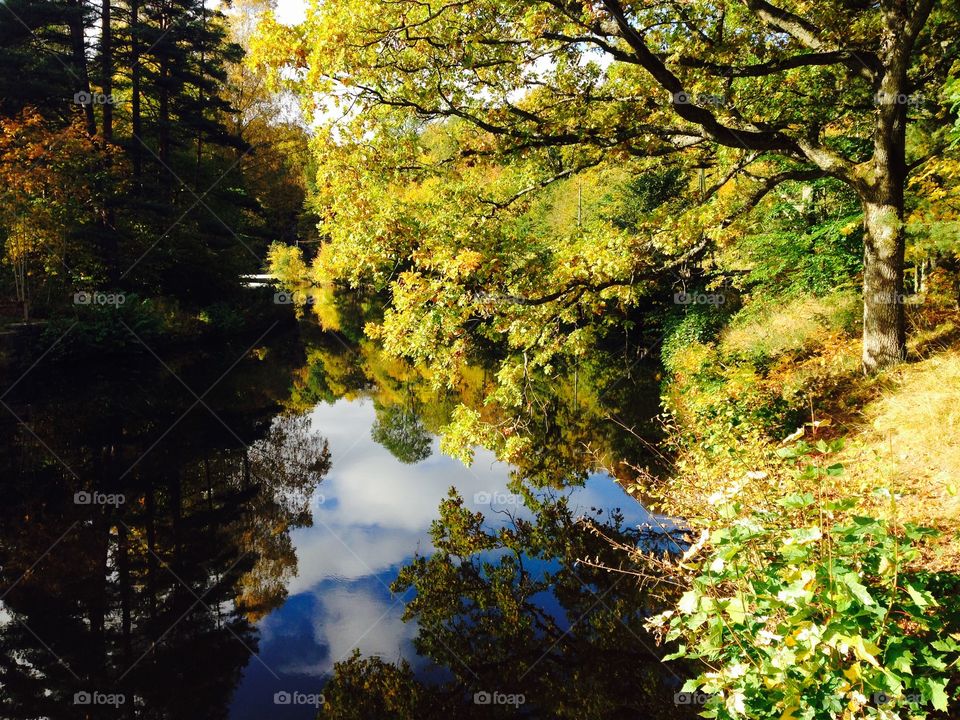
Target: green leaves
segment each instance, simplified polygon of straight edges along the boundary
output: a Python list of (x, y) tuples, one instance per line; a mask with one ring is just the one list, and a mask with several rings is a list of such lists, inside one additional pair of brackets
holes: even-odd
[(854, 597), (866, 606), (874, 606), (876, 604), (868, 589), (860, 582), (858, 574), (854, 572), (849, 572), (840, 577), (840, 581)]
[(777, 504), (784, 508), (797, 509), (808, 507), (814, 503), (814, 499), (812, 495), (808, 493), (804, 493), (802, 494), (793, 494), (777, 500)]
[(922, 609), (931, 606), (937, 606), (938, 604), (931, 594), (925, 591), (921, 592), (908, 583), (904, 583), (904, 588), (916, 606)]
[(947, 680), (943, 679), (938, 679), (924, 678), (919, 683), (923, 698), (929, 701), (936, 710), (943, 711), (948, 711), (949, 698), (946, 691)]
[[(946, 710), (949, 705), (949, 673), (960, 657), (960, 642), (941, 623), (931, 622), (926, 613), (940, 604), (926, 574), (910, 573), (904, 562), (928, 534), (919, 527), (903, 533), (884, 519), (857, 515), (826, 530), (805, 520), (823, 511), (809, 493), (781, 498), (778, 512), (751, 516), (709, 534), (710, 546), (685, 561), (698, 569), (692, 587), (680, 597), (675, 613), (662, 613), (656, 623), (669, 629), (666, 636), (683, 644), (671, 658), (701, 659), (710, 668), (688, 682), (685, 688), (713, 695), (701, 715), (721, 719), (756, 717), (827, 719), (849, 717), (887, 718), (909, 706), (910, 718), (925, 718), (930, 710)], [(856, 508), (853, 499), (831, 501), (830, 512), (844, 512)]]

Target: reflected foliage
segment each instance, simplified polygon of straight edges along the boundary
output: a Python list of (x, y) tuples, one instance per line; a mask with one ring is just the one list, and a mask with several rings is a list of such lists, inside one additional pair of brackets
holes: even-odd
[(427, 459), (431, 454), (431, 438), (418, 414), (411, 408), (395, 405), (384, 406), (376, 404), (376, 419), (371, 429), (371, 438), (390, 451), (392, 455), (405, 464), (413, 464)]
[[(470, 511), (452, 488), (431, 530), (435, 553), (419, 557), (401, 571), (392, 589), (399, 594), (416, 591), (406, 607), (405, 620), (417, 622), (416, 651), (433, 663), (435, 680), (425, 680), (406, 663), (390, 664), (356, 655), (338, 665), (326, 691), (323, 717), (443, 718), (447, 717), (668, 718), (687, 717), (686, 707), (675, 705), (669, 671), (660, 666), (660, 653), (642, 623), (658, 607), (649, 587), (642, 587), (632, 575), (613, 573), (578, 562), (584, 558), (612, 565), (621, 562), (610, 544), (590, 528), (622, 542), (637, 544), (641, 531), (622, 528), (622, 516), (594, 509), (589, 519), (575, 518), (564, 498), (527, 492), (526, 505), (534, 510), (533, 518), (515, 517), (500, 531), (486, 527), (483, 514)], [(501, 700), (522, 697), (523, 703), (483, 703), (484, 693), (498, 693)]]
[[(297, 571), (289, 530), (310, 522), (307, 501), (330, 466), (326, 442), (310, 429), (309, 418), (280, 412), (291, 368), (280, 353), (263, 347), (230, 365), (241, 350), (167, 359), (169, 370), (155, 363), (125, 369), (86, 367), (51, 375), (39, 367), (5, 399), (11, 409), (0, 427), (0, 468), (5, 500), (0, 511), (0, 583), (4, 589), (0, 633), (0, 676), (4, 718), (140, 717), (145, 718), (226, 718), (233, 690), (259, 641), (253, 623), (285, 599), (287, 582)], [(124, 704), (76, 706), (77, 693), (123, 694)]]
[(360, 301), (356, 295), (331, 294), (320, 288), (302, 288), (302, 293), (322, 327), (306, 332), (307, 363), (296, 372), (290, 407), (301, 412), (317, 402), (334, 402), (339, 399), (372, 398), (378, 414), (373, 437), (404, 463), (427, 456), (428, 435), (441, 437), (441, 450), (469, 462), (474, 448), (481, 444), (518, 469), (515, 474), (538, 486), (558, 486), (581, 483), (590, 471), (605, 469), (629, 488), (644, 471), (656, 469), (668, 460), (656, 449), (659, 376), (635, 334), (627, 330), (610, 336), (607, 343), (568, 367), (558, 368), (553, 374), (532, 373), (522, 381), (523, 392), (513, 400), (499, 399), (501, 378), (496, 375), (496, 349), (466, 359), (456, 368), (457, 382), (451, 387), (438, 383), (434, 369), (412, 364), (393, 355), (379, 343), (362, 337), (358, 330), (378, 316), (375, 300)]

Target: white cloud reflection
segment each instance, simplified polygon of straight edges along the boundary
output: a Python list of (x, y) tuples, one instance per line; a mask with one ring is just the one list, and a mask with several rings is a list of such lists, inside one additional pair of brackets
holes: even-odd
[[(479, 450), (472, 468), (438, 452), (436, 440), (432, 457), (415, 465), (402, 464), (369, 436), (375, 413), (372, 403), (341, 400), (331, 405), (321, 404), (311, 412), (313, 431), (329, 440), (332, 466), (312, 501), (314, 526), (295, 530), (291, 535), (298, 558), (298, 573), (288, 586), (290, 597), (302, 601), (277, 610), (261, 623), (261, 645), (273, 658), (283, 654), (283, 646), (294, 638), (300, 643), (312, 639), (315, 650), (307, 657), (293, 653), (278, 664), (280, 673), (318, 677), (331, 671), (335, 662), (350, 655), (355, 646), (365, 656), (377, 655), (390, 662), (402, 657), (418, 665), (411, 642), (416, 633), (416, 624), (402, 622), (403, 603), (386, 590), (399, 568), (419, 552), (427, 555), (432, 549), (428, 530), (449, 487), (454, 485), (470, 507), (486, 511), (489, 524), (501, 525), (507, 518), (473, 503), (475, 493), (506, 494), (510, 468), (485, 450)], [(594, 476), (584, 488), (574, 489), (574, 510), (622, 505), (631, 524), (644, 520), (647, 514), (606, 477)], [(510, 506), (523, 515), (523, 507)], [(313, 638), (303, 637), (312, 630)]]

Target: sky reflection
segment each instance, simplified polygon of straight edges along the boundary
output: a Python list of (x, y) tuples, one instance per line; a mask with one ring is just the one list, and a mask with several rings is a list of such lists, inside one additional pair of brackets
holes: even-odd
[[(295, 529), (291, 535), (298, 559), (298, 574), (290, 581), (288, 601), (260, 622), (259, 658), (251, 658), (234, 698), (231, 717), (235, 720), (269, 717), (314, 718), (313, 706), (276, 706), (272, 695), (278, 691), (318, 693), (335, 663), (345, 658), (357, 647), (364, 656), (376, 655), (393, 662), (402, 657), (420, 667), (412, 645), (417, 625), (401, 621), (405, 597), (393, 596), (388, 587), (399, 571), (418, 552), (428, 555), (432, 548), (428, 530), (449, 487), (455, 485), (470, 508), (484, 511), (491, 527), (508, 522), (507, 515), (491, 511), (489, 502), (476, 504), (491, 496), (504, 504), (496, 508), (527, 514), (522, 506), (509, 504), (507, 485), (510, 468), (484, 449), (478, 450), (472, 468), (440, 453), (435, 439), (432, 456), (416, 465), (404, 465), (369, 437), (375, 411), (371, 402), (342, 400), (317, 406), (312, 413), (313, 431), (328, 438), (333, 466), (311, 501), (313, 527)], [(587, 511), (590, 507), (621, 508), (632, 526), (649, 520), (649, 515), (605, 475), (593, 475), (584, 487), (571, 490), (573, 511)]]

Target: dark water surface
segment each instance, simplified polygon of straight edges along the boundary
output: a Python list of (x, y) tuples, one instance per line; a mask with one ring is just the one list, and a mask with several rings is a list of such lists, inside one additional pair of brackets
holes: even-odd
[[(641, 626), (648, 603), (631, 579), (577, 568), (574, 554), (584, 549), (566, 518), (587, 514), (606, 519), (618, 507), (613, 526), (659, 525), (606, 474), (588, 472), (579, 484), (530, 491), (537, 503), (518, 492), (509, 467), (481, 448), (470, 468), (439, 452), (430, 405), (403, 382), (373, 377), (370, 351), (307, 343), (289, 332), (254, 343), (187, 353), (159, 353), (70, 367), (41, 363), (21, 378), (8, 377), (0, 422), (0, 513), (0, 688), (3, 718), (316, 718), (321, 693), (334, 700), (340, 717), (387, 717), (382, 698), (405, 694), (427, 697), (391, 716), (441, 716), (462, 705), (461, 717), (673, 717), (681, 710), (667, 703), (676, 680), (658, 666)], [(434, 556), (436, 536), (429, 531), (451, 486), (458, 492), (465, 510), (483, 513), (482, 531), (510, 542), (492, 541), (477, 553), (423, 565), (404, 590), (391, 586), (404, 566)], [(377, 658), (375, 681), (357, 682), (343, 667), (329, 686), (337, 662), (352, 668)]]

